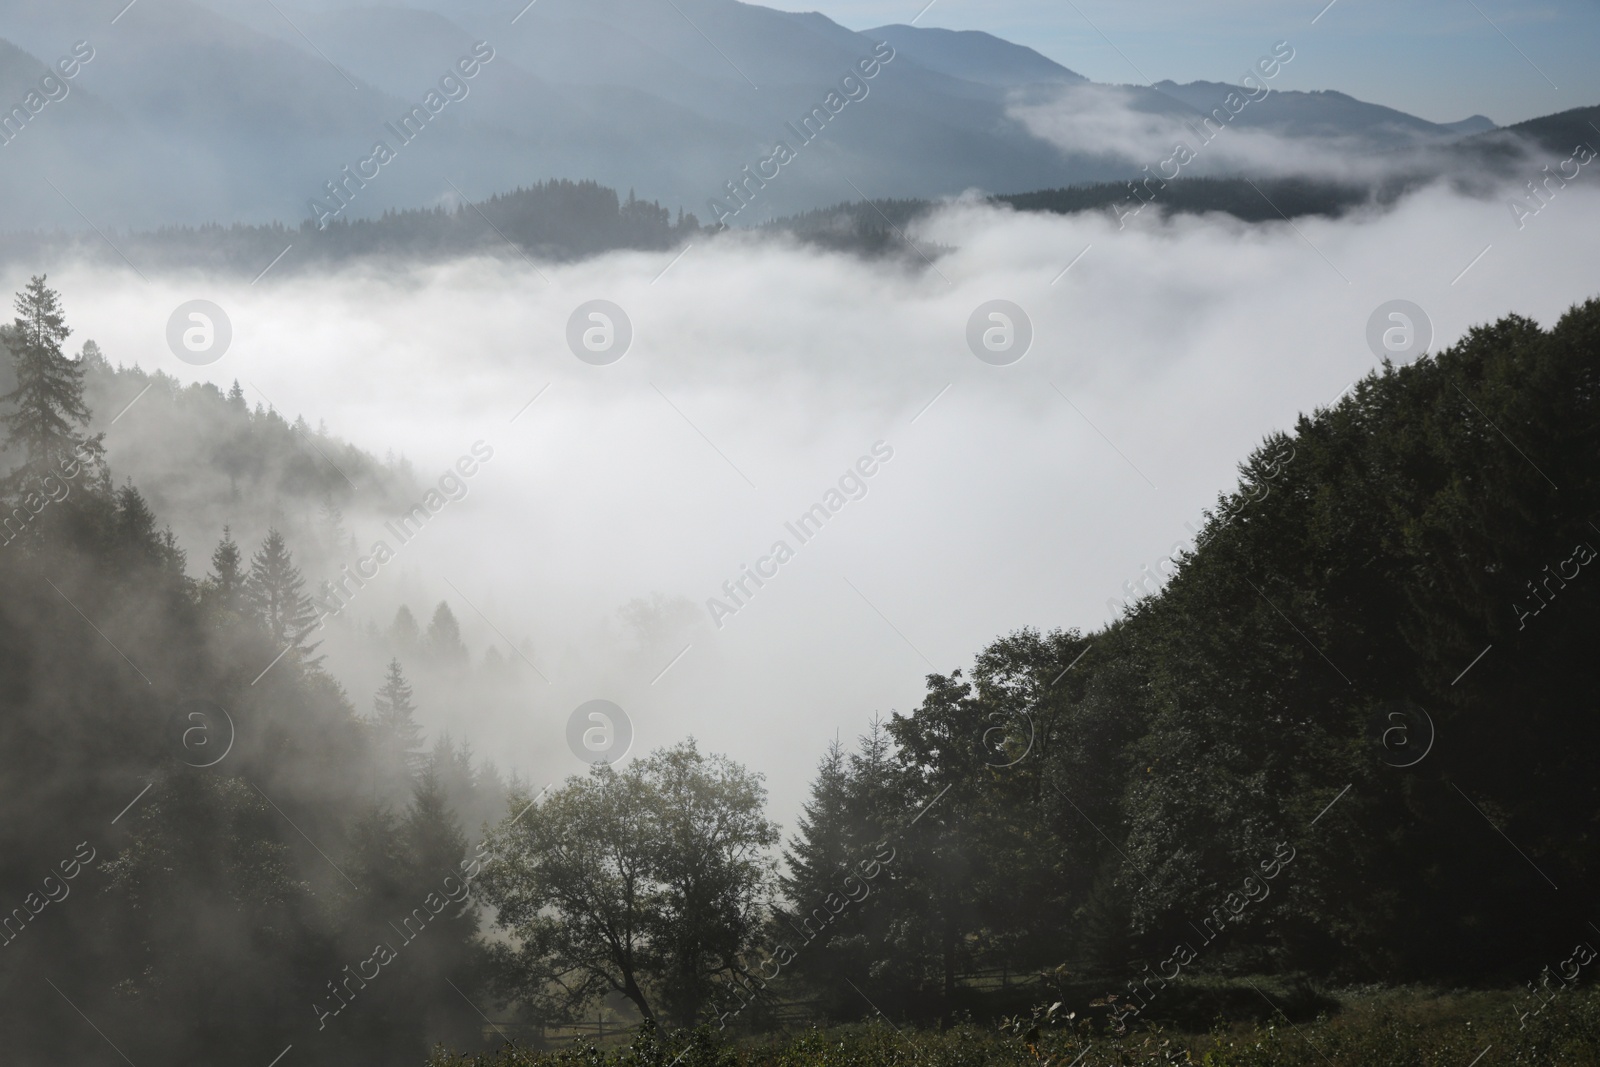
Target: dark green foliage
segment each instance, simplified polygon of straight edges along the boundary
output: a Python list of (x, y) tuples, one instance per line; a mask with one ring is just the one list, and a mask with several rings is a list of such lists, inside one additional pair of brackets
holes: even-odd
[(678, 1026), (693, 1025), (711, 1004), (716, 987), (731, 980), (758, 940), (761, 908), (771, 874), (763, 851), (777, 842), (777, 828), (764, 817), (765, 791), (761, 778), (722, 756), (701, 754), (692, 740), (632, 761), (621, 772), (601, 763), (586, 777), (570, 777), (560, 788), (534, 798), (515, 790), (503, 820), (488, 838), (494, 862), (486, 867), (479, 891), (513, 941), (499, 951), (502, 999), (525, 1006), (538, 1020), (564, 1020), (607, 993), (624, 997), (645, 1021), (665, 1017)]
[[(1291, 435), (1272, 435), (1242, 465), (1239, 491), (1221, 498), (1167, 586), (1098, 633), (1016, 631), (988, 646), (968, 674), (931, 675), (921, 706), (890, 721), (893, 812), (881, 825), (896, 855), (868, 898), (841, 911), (786, 971), (781, 995), (814, 997), (825, 1016), (850, 1018), (862, 1008), (838, 991), (848, 977), (892, 1017), (949, 1023), (963, 1009), (995, 1011), (1005, 988), (977, 994), (976, 972), (1061, 975), (1125, 998), (1136, 976), (1146, 999), (1181, 945), (1193, 951), (1184, 976), (1269, 970), (1348, 980), (1506, 981), (1530, 975), (1587, 931), (1583, 902), (1600, 878), (1592, 828), (1600, 817), (1600, 781), (1589, 766), (1600, 743), (1600, 666), (1592, 655), (1600, 577), (1588, 563), (1600, 541), (1600, 302), (1588, 302), (1547, 331), (1517, 316), (1475, 330), (1442, 354), (1372, 373), (1334, 407), (1302, 417)], [(831, 872), (842, 878), (865, 810), (838, 751), (825, 758), (789, 858), (784, 921), (812, 913)], [(1396, 754), (1379, 743), (1393, 706), (1424, 708), (1437, 736)], [(1142, 1016), (1161, 1019), (1175, 1004), (1158, 993)], [(859, 955), (850, 950), (855, 930), (872, 930)]]

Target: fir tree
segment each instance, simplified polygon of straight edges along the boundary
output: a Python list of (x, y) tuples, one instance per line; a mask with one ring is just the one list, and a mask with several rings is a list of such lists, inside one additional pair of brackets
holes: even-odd
[(254, 615), (277, 646), (294, 646), (303, 657), (315, 649), (316, 645), (305, 645), (303, 641), (318, 621), (311, 601), (304, 591), (304, 581), (281, 534), (272, 527), (261, 549), (252, 557), (251, 572), (245, 584), (247, 602)]
[(434, 872), (457, 870), (466, 850), (466, 841), (442, 784), (430, 768), (422, 772), (413, 790), (412, 801), (402, 825), (402, 833), (413, 862), (426, 881), (431, 881)]
[(387, 774), (403, 779), (408, 789), (415, 775), (423, 769), (426, 762), (422, 749), (423, 729), (414, 719), (413, 689), (406, 681), (398, 658), (389, 663), (384, 683), (374, 698), (374, 713), (369, 722), (376, 732), (379, 758)]
[(817, 774), (798, 820), (798, 832), (782, 852), (789, 873), (779, 877), (780, 884), (789, 898), (803, 914), (809, 904), (833, 891), (836, 882), (846, 873), (851, 860), (851, 832), (850, 787), (845, 752), (836, 738), (830, 744), (819, 764)]
[(246, 578), (242, 568), (242, 556), (238, 547), (232, 538), (230, 526), (225, 525), (223, 529), (224, 536), (213, 552), (211, 558), (212, 570), (206, 577), (202, 586), (202, 597), (205, 602), (219, 611), (242, 615), (245, 609)]
[(97, 463), (103, 452), (100, 434), (87, 439), (76, 428), (87, 424), (91, 415), (83, 400), (83, 367), (62, 354), (61, 344), (71, 332), (65, 323), (57, 292), (46, 287), (44, 276), (35, 276), (16, 298), (17, 317), (11, 325), (0, 328), (0, 344), (11, 352), (17, 386), (0, 401), (15, 407), (0, 417), (7, 428), (4, 450), (20, 447), (26, 451), (26, 463), (10, 480), (14, 487), (30, 476), (42, 477), (82, 451)]

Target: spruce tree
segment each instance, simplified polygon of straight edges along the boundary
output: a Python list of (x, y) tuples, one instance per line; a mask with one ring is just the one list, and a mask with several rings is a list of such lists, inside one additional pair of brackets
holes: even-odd
[[(304, 581), (281, 534), (272, 527), (259, 551), (252, 558), (250, 574), (245, 584), (247, 602), (254, 615), (277, 646), (294, 646), (303, 658), (318, 646), (305, 644), (304, 640), (317, 623), (316, 613), (304, 589)], [(315, 666), (315, 661), (303, 661)]]
[(42, 478), (76, 455), (80, 448), (97, 463), (103, 452), (100, 435), (87, 438), (76, 428), (87, 424), (91, 415), (83, 400), (83, 367), (63, 354), (61, 344), (72, 331), (66, 325), (58, 293), (45, 285), (45, 276), (34, 276), (14, 301), (18, 315), (10, 326), (0, 327), (0, 344), (10, 352), (17, 384), (0, 402), (15, 407), (0, 417), (7, 429), (4, 450), (20, 448), (26, 451), (26, 463), (8, 479), (15, 488), (31, 478)]
[(202, 599), (217, 611), (243, 615), (246, 606), (245, 595), (246, 578), (242, 568), (242, 556), (236, 542), (232, 539), (230, 526), (225, 525), (223, 530), (224, 536), (213, 552), (211, 558), (212, 570), (206, 577), (202, 586)]
[(80, 352), (79, 365), (86, 372), (90, 370), (109, 372), (111, 368), (98, 344), (92, 340), (86, 340)]
[(780, 876), (779, 882), (795, 909), (802, 915), (815, 903), (834, 890), (851, 862), (849, 786), (845, 752), (836, 738), (829, 745), (819, 764), (817, 775), (811, 786), (810, 797), (803, 805), (797, 832), (782, 854), (789, 873)]
[(374, 713), (369, 721), (376, 734), (378, 757), (384, 773), (402, 782), (406, 791), (410, 790), (414, 778), (423, 768), (426, 762), (423, 752), (423, 729), (414, 719), (413, 689), (406, 681), (398, 658), (389, 663), (384, 683), (374, 697)]

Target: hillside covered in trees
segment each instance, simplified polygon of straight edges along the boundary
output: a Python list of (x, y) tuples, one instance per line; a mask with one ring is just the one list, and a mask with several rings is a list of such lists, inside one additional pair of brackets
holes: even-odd
[(553, 179), (475, 202), (468, 202), (384, 213), (375, 219), (334, 219), (321, 226), (309, 219), (298, 224), (181, 226), (114, 234), (115, 246), (95, 233), (32, 232), (8, 235), (0, 259), (14, 263), (49, 263), (70, 258), (123, 266), (125, 257), (145, 270), (197, 270), (252, 277), (268, 272), (299, 273), (364, 259), (377, 261), (397, 256), (431, 260), (467, 255), (533, 256), (560, 262), (620, 249), (664, 250), (678, 246), (701, 230), (697, 217), (679, 210), (675, 219), (669, 209), (588, 181)]
[[(420, 1063), (434, 1041), (468, 1052), (503, 1041), (493, 1026), (570, 1024), (606, 1004), (615, 1017), (746, 1034), (793, 1021), (993, 1022), (1049, 1000), (1116, 1032), (1184, 1014), (1207, 981), (1266, 974), (1317, 984), (1415, 981), (1505, 987), (1531, 980), (1587, 938), (1597, 871), (1595, 629), (1600, 301), (1574, 308), (1549, 330), (1516, 316), (1477, 328), (1439, 355), (1384, 368), (1245, 459), (1237, 486), (1116, 623), (1096, 632), (1017, 630), (981, 649), (970, 668), (929, 675), (921, 704), (824, 753), (802, 821), (785, 832), (768, 820), (761, 776), (686, 741), (543, 789), (511, 780), (418, 729), (406, 662), (395, 662), (377, 693), (350, 696), (325, 668), (316, 608), (281, 530), (241, 545), (220, 531), (203, 578), (137, 484), (118, 483), (87, 401), (101, 364), (64, 355), (69, 328), (57, 294), (35, 278), (3, 334), (13, 385), (0, 400), (6, 463), (0, 572), (0, 793), (10, 818), (0, 828), (0, 1027), (17, 1062), (98, 1062), (108, 1034), (132, 1062), (268, 1062), (291, 1046), (300, 1063)], [(418, 659), (461, 656), (438, 621), (403, 635)], [(225, 411), (241, 398), (202, 390), (184, 402)]]
[[(1266, 974), (1322, 985), (1421, 982), (1507, 987), (1528, 979), (1584, 941), (1597, 870), (1592, 834), (1600, 803), (1588, 765), (1596, 740), (1596, 670), (1584, 652), (1596, 634), (1588, 569), (1598, 543), (1595, 403), (1600, 382), (1600, 302), (1586, 303), (1548, 331), (1515, 316), (1474, 330), (1446, 352), (1369, 375), (1335, 405), (1266, 440), (1242, 465), (1239, 489), (1221, 498), (1189, 551), (1175, 551), (1117, 622), (1098, 632), (1018, 630), (981, 649), (971, 668), (929, 676), (922, 705), (825, 754), (800, 826), (787, 838), (771, 913), (686, 972), (669, 967), (672, 930), (652, 928), (641, 905), (636, 949), (582, 965), (643, 1005), (667, 1001), (669, 1022), (751, 1033), (797, 1017), (847, 1022), (873, 1016), (940, 1027), (1055, 1000), (1115, 1031), (1175, 1018), (1204, 1029), (1214, 1013), (1272, 1015), (1237, 978)], [(498, 989), (549, 1018), (554, 975), (572, 954), (514, 919), (520, 978)], [(590, 858), (596, 877), (629, 880), (655, 863), (645, 844)], [(506, 823), (497, 837), (507, 848), (540, 851), (540, 832)], [(1322, 1006), (1311, 985), (1293, 995), (1300, 1012)]]
[[(1443, 353), (1369, 375), (1332, 408), (1303, 416), (1293, 434), (1270, 438), (1241, 465), (1241, 482), (1115, 624), (1095, 633), (1016, 631), (980, 651), (971, 670), (930, 676), (923, 705), (823, 763), (785, 881), (795, 922), (814, 914), (827, 924), (793, 968), (840, 1019), (863, 1014), (848, 978), (889, 1015), (934, 1021), (986, 1003), (958, 977), (991, 968), (1032, 975), (1081, 1013), (1094, 1001), (1120, 1021), (1169, 1015), (1182, 997), (1159, 990), (1178, 975), (1300, 974), (1326, 982), (1522, 983), (1591, 936), (1600, 786), (1588, 768), (1597, 741), (1600, 676), (1586, 652), (1596, 637), (1600, 435), (1600, 302), (1589, 301), (1547, 332), (1517, 316), (1475, 329)], [(855, 861), (887, 839), (897, 856), (869, 897), (834, 916), (816, 910)]]

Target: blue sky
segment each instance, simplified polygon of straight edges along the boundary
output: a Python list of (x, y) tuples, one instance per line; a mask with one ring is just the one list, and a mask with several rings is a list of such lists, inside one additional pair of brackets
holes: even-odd
[[(936, 0), (916, 24), (957, 29), (980, 29), (1031, 47), (1095, 81), (1127, 83), (1166, 79), (1236, 81), (1245, 67), (1275, 41), (1288, 39), (1298, 53), (1277, 83), (1283, 89), (1335, 89), (1440, 122), (1479, 113), (1501, 124), (1600, 102), (1600, 4), (1596, 0), (1519, 3), (1496, 0), (1337, 0), (1324, 12), (1325, 0)], [(853, 29), (913, 21), (928, 0), (763, 0), (770, 5), (792, 10), (817, 10)]]

